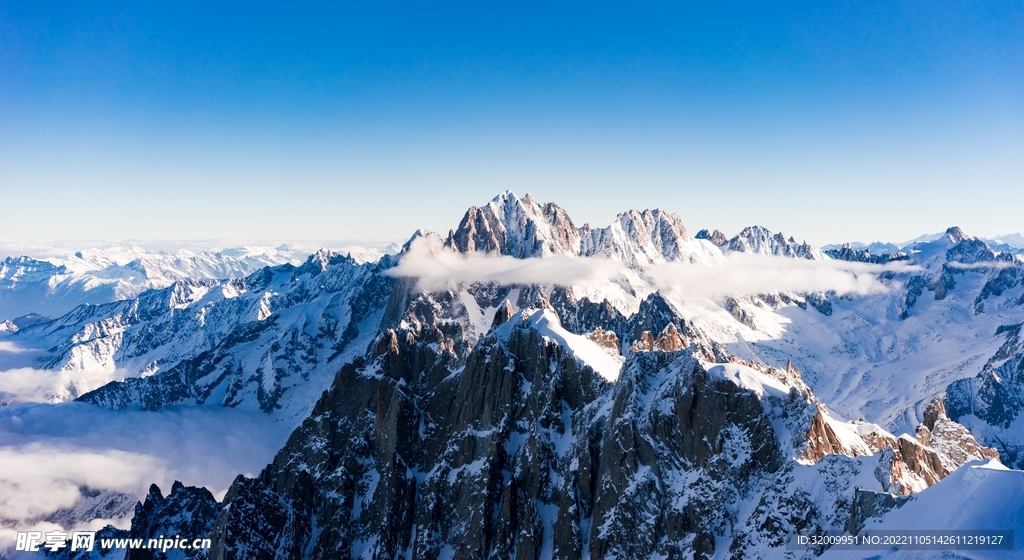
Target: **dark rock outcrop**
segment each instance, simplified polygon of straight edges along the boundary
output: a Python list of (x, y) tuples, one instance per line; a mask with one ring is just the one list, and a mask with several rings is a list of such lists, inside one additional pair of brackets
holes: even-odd
[(945, 407), (951, 420), (968, 425), (983, 444), (997, 448), (1002, 462), (1012, 468), (1024, 468), (1024, 446), (1015, 429), (1024, 407), (1024, 340), (1021, 336), (1022, 324), (1001, 326), (995, 334), (1006, 336), (1005, 342), (986, 364), (977, 376), (956, 381), (947, 388), (945, 396)]

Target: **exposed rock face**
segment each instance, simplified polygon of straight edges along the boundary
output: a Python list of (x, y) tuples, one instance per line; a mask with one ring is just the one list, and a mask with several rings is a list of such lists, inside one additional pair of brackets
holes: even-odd
[(719, 247), (722, 247), (728, 243), (728, 239), (720, 230), (716, 229), (710, 234), (707, 229), (699, 231), (695, 237), (697, 239), (704, 239)]
[(895, 496), (891, 494), (875, 492), (858, 488), (855, 493), (850, 516), (844, 528), (849, 534), (856, 534), (863, 528), (866, 521), (871, 518), (878, 517), (894, 508), (898, 508), (905, 504), (910, 498), (905, 496)]
[(566, 212), (558, 206), (552, 203), (541, 205), (528, 194), (520, 199), (510, 192), (505, 192), (483, 207), (470, 207), (457, 230), (450, 234), (447, 244), (461, 252), (474, 252), (497, 253), (521, 258), (538, 257), (554, 254), (578, 255), (580, 243), (579, 233)]
[[(144, 502), (137, 505), (128, 538), (148, 540), (154, 539), (182, 537), (190, 542), (197, 538), (203, 538), (211, 533), (215, 521), (220, 511), (219, 505), (206, 488), (187, 487), (176, 481), (172, 486), (170, 493), (165, 498), (156, 485), (152, 485)], [(184, 550), (157, 551), (150, 549), (128, 549), (125, 560), (160, 560), (172, 558), (207, 558), (207, 549), (191, 549)]]
[(919, 426), (916, 439), (906, 434), (896, 437), (876, 425), (863, 422), (849, 423), (836, 422), (819, 403), (812, 418), (801, 458), (815, 463), (829, 455), (863, 456), (881, 454), (881, 460), (875, 476), (887, 493), (898, 495), (910, 495), (938, 482), (969, 461), (999, 457), (996, 450), (981, 446), (964, 427), (950, 420), (945, 415), (940, 398), (927, 407), (925, 424)]
[(519, 258), (542, 257), (556, 254), (579, 256), (606, 256), (622, 261), (632, 268), (641, 269), (655, 263), (676, 261), (706, 263), (720, 259), (720, 255), (690, 238), (679, 216), (656, 209), (640, 211), (633, 210), (619, 215), (610, 226), (595, 229), (587, 225), (577, 229), (564, 209), (552, 203), (540, 204), (528, 194), (521, 199), (506, 191), (482, 207), (470, 207), (457, 229), (449, 234), (445, 245), (460, 252), (474, 252), (495, 253)]
[(644, 331), (639, 339), (633, 342), (631, 348), (633, 352), (639, 352), (662, 351), (671, 352), (681, 350), (689, 346), (689, 343), (681, 336), (673, 323), (668, 323), (664, 329), (656, 339), (651, 335), (650, 331)]
[(946, 389), (945, 404), (950, 418), (967, 426), (985, 444), (998, 449), (1002, 461), (1013, 468), (1024, 468), (1024, 438), (1020, 437), (1024, 407), (1024, 340), (1021, 336), (1022, 323), (998, 328), (997, 334), (1005, 334), (1005, 342), (986, 364), (976, 377), (963, 379), (952, 384)]
[(632, 210), (624, 214), (619, 214), (613, 224), (605, 228), (593, 229), (586, 225), (580, 231), (581, 242), (580, 254), (588, 256), (603, 255), (622, 260), (634, 268), (643, 268), (652, 263), (671, 261), (682, 261), (701, 260), (693, 255), (693, 249), (688, 245), (689, 238), (681, 219), (674, 214), (655, 209), (640, 212)]
[[(707, 557), (726, 545), (732, 557), (756, 556), (785, 546), (789, 530), (843, 526), (854, 511), (853, 477), (878, 471), (879, 460), (869, 456), (874, 450), (849, 425), (829, 418), (793, 370), (732, 364), (718, 365), (697, 359), (696, 348), (632, 353), (614, 385), (606, 382), (573, 356), (573, 351), (541, 336), (527, 320), (510, 318), (477, 344), (463, 359), (439, 344), (431, 326), (387, 330), (374, 347), (375, 357), (346, 366), (275, 460), (255, 479), (238, 478), (229, 491), (214, 530), (213, 558), (437, 557), (564, 558)], [(816, 427), (833, 443), (826, 453), (809, 452)], [(810, 495), (800, 481), (823, 476), (826, 497)], [(842, 428), (860, 438), (856, 448), (837, 446)], [(666, 345), (678, 340), (678, 330), (666, 327), (659, 338)], [(816, 458), (813, 465), (792, 460), (801, 454)], [(907, 461), (921, 461), (916, 448), (906, 452)], [(523, 311), (521, 318), (550, 310)], [(896, 462), (908, 470), (915, 468), (901, 458)], [(858, 516), (875, 511), (862, 504)]]
[[(812, 393), (790, 362), (783, 368), (739, 360), (686, 319), (660, 293), (632, 294), (629, 307), (577, 296), (578, 287), (476, 284), (423, 294), (408, 280), (397, 280), (380, 309), (377, 335), (362, 345), (366, 354), (344, 365), (285, 446), (257, 478), (238, 477), (223, 500), (212, 528), (214, 558), (675, 558), (784, 556), (792, 532), (861, 527), (867, 518), (901, 505), (903, 496), (924, 489), (969, 460), (994, 456), (945, 414), (941, 400), (928, 407), (915, 436), (896, 436), (871, 423), (839, 421)], [(629, 212), (607, 229), (576, 228), (559, 207), (506, 193), (482, 208), (472, 209), (445, 243), (458, 251), (494, 253), (522, 258), (562, 254), (619, 258), (638, 269), (660, 260), (700, 259), (703, 249), (721, 256), (719, 248), (798, 258), (826, 258), (817, 249), (759, 228), (749, 228), (727, 243), (719, 232), (688, 238), (677, 217), (657, 211)], [(814, 307), (826, 316), (847, 304), (824, 294), (773, 293), (733, 299), (725, 308), (755, 328), (749, 305)], [(140, 516), (140, 532), (159, 525), (159, 514)], [(603, 375), (596, 362), (610, 360), (618, 377)], [(1009, 350), (993, 369), (1011, 362), (1018, 353)], [(968, 247), (954, 254), (963, 260), (974, 254)], [(931, 274), (920, 289), (936, 289)], [(991, 290), (1015, 288), (1006, 281)]]
[[(187, 487), (175, 480), (169, 494), (165, 497), (157, 485), (153, 484), (143, 502), (136, 504), (130, 530), (121, 530), (109, 525), (97, 532), (92, 550), (71, 550), (70, 545), (54, 553), (42, 548), (39, 555), (55, 560), (90, 560), (123, 558), (127, 560), (157, 560), (204, 559), (208, 557), (208, 550), (204, 548), (192, 548), (195, 540), (209, 538), (221, 509), (220, 505), (206, 488)], [(139, 542), (143, 548), (129, 547), (123, 542), (112, 548), (103, 548), (102, 543), (108, 539), (130, 539)], [(174, 542), (187, 541), (185, 546), (171, 547), (167, 540)], [(163, 546), (160, 550), (149, 547), (152, 539), (153, 544)]]
[(609, 331), (605, 332), (601, 327), (597, 327), (594, 331), (584, 336), (593, 341), (600, 346), (616, 354), (621, 353), (621, 348), (619, 339), (614, 331)]
[(1000, 455), (997, 449), (980, 445), (971, 433), (963, 426), (951, 420), (947, 416), (943, 400), (939, 396), (924, 411), (924, 423), (919, 431), (923, 435), (917, 439), (924, 445), (934, 448), (942, 463), (942, 479), (961, 465), (970, 461), (993, 458), (998, 459)]
[(491, 329), (493, 329), (503, 324), (513, 317), (514, 312), (510, 302), (506, 300), (502, 306), (498, 310), (495, 314), (492, 322)]
[(896, 261), (908, 260), (909, 256), (903, 252), (893, 252), (877, 254), (873, 254), (870, 249), (853, 249), (851, 245), (848, 243), (843, 245), (840, 249), (832, 249), (825, 251), (827, 255), (834, 259), (856, 262), (861, 262), (877, 264), (884, 264)]

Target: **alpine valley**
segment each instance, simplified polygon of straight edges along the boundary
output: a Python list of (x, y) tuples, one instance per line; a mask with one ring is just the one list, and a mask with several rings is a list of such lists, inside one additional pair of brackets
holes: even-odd
[[(74, 413), (100, 419), (130, 415), (134, 424), (192, 414), (237, 414), (195, 429), (230, 431), (267, 444), (249, 458), (260, 466), (221, 485), (194, 472), (184, 484), (132, 488), (82, 485), (69, 503), (19, 519), (7, 518), (0, 498), (0, 525), (83, 527), (98, 520), (123, 520), (100, 531), (109, 537), (209, 536), (210, 550), (128, 551), (127, 558), (439, 558), (603, 559), (864, 557), (864, 552), (792, 545), (794, 536), (875, 529), (924, 530), (971, 529), (1024, 531), (1024, 257), (1014, 246), (973, 237), (957, 228), (904, 245), (815, 247), (754, 225), (730, 237), (717, 230), (689, 233), (678, 216), (661, 210), (629, 210), (607, 227), (577, 226), (562, 207), (505, 192), (481, 207), (470, 207), (458, 227), (444, 235), (418, 230), (398, 253), (368, 260), (321, 249), (299, 264), (257, 261), (265, 256), (236, 256), (217, 273), (188, 274), (76, 306), (51, 319), (13, 299), (4, 306), (41, 315), (0, 323), (0, 353), (45, 382), (33, 400), (11, 388), (0, 394), (0, 448), (28, 449), (33, 433), (26, 422)], [(176, 460), (233, 465), (234, 447), (211, 445)], [(55, 273), (25, 259), (7, 259), (0, 280)], [(960, 558), (1004, 558), (1022, 554), (1019, 549), (956, 551)], [(940, 551), (871, 550), (877, 557), (931, 557)], [(113, 551), (64, 551), (51, 558), (112, 558)], [(49, 285), (80, 295), (67, 272)]]

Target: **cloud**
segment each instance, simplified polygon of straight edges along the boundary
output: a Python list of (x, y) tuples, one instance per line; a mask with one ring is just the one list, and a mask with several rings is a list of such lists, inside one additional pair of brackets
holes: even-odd
[(416, 278), (418, 288), (425, 291), (443, 290), (451, 282), (462, 284), (478, 282), (504, 284), (550, 284), (567, 286), (606, 280), (623, 276), (626, 267), (620, 262), (601, 257), (583, 258), (559, 255), (542, 258), (527, 259), (472, 253), (464, 255), (442, 247), (438, 240), (422, 237), (414, 240), (409, 250), (402, 258), (399, 264), (387, 272), (390, 276)]
[[(1012, 261), (980, 261), (972, 263), (963, 263), (955, 261), (950, 261), (945, 264), (950, 268), (964, 270), (999, 270), (1009, 268), (1015, 268), (1024, 264), (1020, 258), (1016, 258)], [(1014, 257), (1020, 257), (1019, 255)]]
[(676, 291), (685, 297), (693, 297), (715, 299), (723, 297), (784, 291), (803, 293), (833, 291), (840, 295), (880, 293), (889, 289), (879, 280), (878, 275), (888, 272), (910, 272), (919, 268), (902, 262), (895, 262), (882, 265), (838, 260), (812, 260), (744, 253), (729, 253), (723, 267), (709, 267), (684, 263), (666, 263), (653, 266), (644, 273), (659, 289)]
[[(813, 260), (743, 253), (726, 254), (722, 267), (678, 262), (655, 264), (639, 272), (639, 280), (659, 289), (677, 291), (685, 297), (715, 298), (781, 291), (804, 292), (834, 291), (840, 295), (877, 293), (887, 289), (877, 276), (886, 272), (907, 272), (918, 269), (902, 261), (883, 265), (835, 260)], [(397, 266), (388, 271), (391, 276), (417, 278), (417, 288), (427, 291), (444, 289), (449, 283), (464, 284), (479, 282), (503, 284), (551, 284), (565, 286), (593, 284), (630, 278), (637, 279), (637, 271), (632, 271), (622, 262), (602, 257), (576, 257), (559, 255), (543, 258), (518, 259), (511, 257), (473, 253), (464, 255), (442, 247), (437, 239), (420, 238), (415, 240)]]
[(0, 371), (0, 403), (9, 404), (27, 402), (60, 402), (72, 400), (111, 381), (122, 380), (128, 372), (121, 370), (110, 372), (99, 372), (79, 370), (71, 371), (51, 370), (23, 367)]
[(165, 478), (166, 467), (161, 461), (146, 455), (115, 450), (102, 451), (50, 446), (39, 442), (22, 446), (0, 447), (0, 462), (4, 467), (0, 472), (0, 520), (11, 522), (35, 520), (60, 509), (72, 507), (81, 496), (81, 488), (113, 490), (135, 492), (153, 480)]
[(150, 483), (157, 483), (166, 494), (175, 479), (188, 485), (205, 486), (218, 496), (223, 494), (237, 474), (256, 475), (284, 444), (289, 431), (288, 426), (261, 412), (215, 407), (172, 407), (159, 411), (111, 410), (85, 403), (71, 402), (56, 404), (26, 403), (0, 407), (0, 510), (0, 526), (7, 528), (31, 526), (41, 517), (74, 504), (81, 496), (81, 489), (123, 492), (143, 497)]

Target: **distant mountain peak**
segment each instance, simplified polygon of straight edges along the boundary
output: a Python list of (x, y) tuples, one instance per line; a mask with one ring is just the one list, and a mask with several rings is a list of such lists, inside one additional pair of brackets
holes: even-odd
[(958, 243), (965, 239), (970, 238), (959, 226), (953, 226), (948, 228), (945, 232), (946, 236), (954, 243)]
[(788, 239), (781, 233), (774, 233), (766, 227), (755, 225), (745, 228), (723, 246), (730, 251), (802, 258), (814, 260), (822, 260), (827, 258), (821, 250), (804, 242), (798, 244), (791, 235)]

